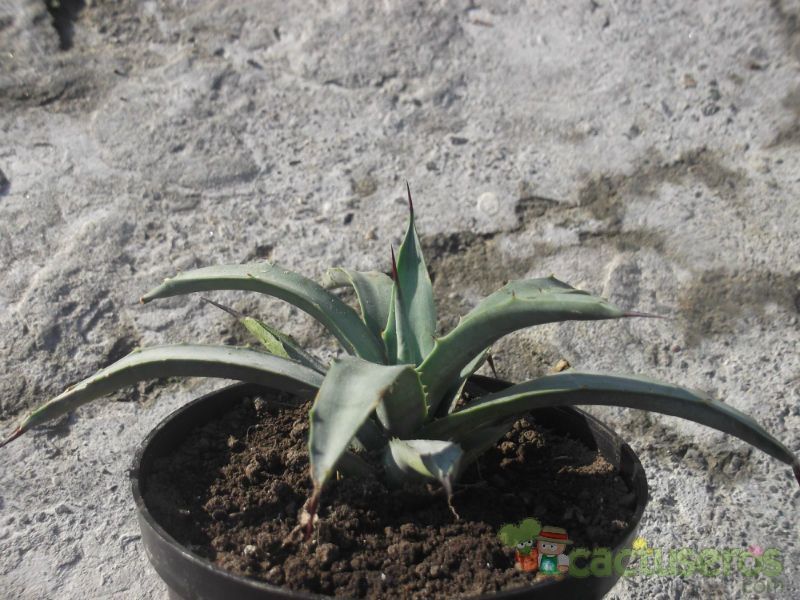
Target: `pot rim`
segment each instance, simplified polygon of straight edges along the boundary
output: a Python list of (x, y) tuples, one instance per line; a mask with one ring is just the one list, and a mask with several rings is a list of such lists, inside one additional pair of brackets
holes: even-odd
[[(129, 473), (132, 494), (136, 505), (137, 515), (144, 535), (146, 526), (182, 560), (186, 561), (198, 569), (211, 573), (235, 586), (245, 586), (254, 592), (260, 592), (298, 600), (331, 600), (331, 596), (293, 590), (230, 572), (195, 554), (169, 534), (155, 518), (145, 503), (140, 475), (143, 461), (152, 443), (175, 419), (215, 396), (236, 393), (242, 398), (259, 393), (273, 393), (278, 390), (267, 386), (239, 382), (216, 390), (194, 399), (176, 409), (159, 422), (147, 435), (136, 450)], [(620, 464), (623, 458), (628, 461), (626, 481), (636, 495), (636, 508), (626, 527), (619, 534), (619, 541), (611, 550), (616, 551), (629, 545), (638, 528), (649, 498), (649, 489), (644, 469), (638, 456), (624, 439), (607, 425), (595, 417), (577, 408), (571, 407), (551, 407), (543, 410), (557, 411), (584, 419), (588, 427), (592, 427), (608, 435), (619, 444)], [(553, 592), (562, 593), (556, 588), (572, 578), (532, 583), (526, 586), (475, 596), (474, 600), (498, 600), (522, 597), (533, 590), (549, 597)], [(503, 380), (477, 375), (470, 378), (470, 382), (486, 390), (501, 389), (512, 384)], [(169, 586), (161, 571), (157, 568), (148, 544), (144, 543), (148, 558), (161, 579)], [(621, 463), (618, 467), (621, 473), (624, 469)], [(615, 577), (611, 588), (620, 577)]]

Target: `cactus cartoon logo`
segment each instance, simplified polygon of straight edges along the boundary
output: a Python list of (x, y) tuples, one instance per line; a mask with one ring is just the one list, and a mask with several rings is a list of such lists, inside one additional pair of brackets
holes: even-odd
[(538, 519), (528, 518), (517, 524), (506, 524), (500, 529), (498, 536), (503, 544), (515, 549), (515, 567), (519, 570), (537, 573), (536, 579), (540, 580), (552, 577), (561, 578), (569, 571), (569, 559), (565, 552), (567, 544), (571, 544), (565, 529), (551, 526), (542, 527)]
[(499, 531), (498, 536), (503, 544), (507, 546), (515, 549), (515, 566), (518, 570), (534, 572), (538, 570), (538, 556), (535, 551), (536, 542), (535, 539), (541, 530), (541, 525), (538, 520), (531, 518), (521, 521), (518, 525), (510, 524), (504, 525)]

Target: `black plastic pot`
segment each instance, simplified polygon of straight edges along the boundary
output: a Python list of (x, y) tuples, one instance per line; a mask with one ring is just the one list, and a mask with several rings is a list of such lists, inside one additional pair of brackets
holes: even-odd
[[(167, 533), (151, 514), (144, 500), (144, 487), (155, 460), (172, 453), (193, 429), (221, 417), (242, 397), (271, 391), (262, 387), (248, 384), (237, 384), (198, 398), (177, 410), (162, 421), (146, 438), (136, 453), (130, 475), (144, 547), (150, 561), (167, 586), (171, 600), (213, 600), (317, 599), (330, 597), (292, 591), (230, 573), (193, 554)], [(567, 434), (600, 451), (609, 463), (620, 470), (621, 477), (635, 494), (635, 512), (619, 543), (612, 551), (629, 548), (634, 538), (648, 498), (648, 490), (644, 470), (636, 454), (620, 437), (600, 421), (577, 409), (561, 407), (532, 411), (537, 423), (563, 434)], [(600, 598), (611, 589), (619, 578), (617, 574), (607, 577), (566, 578), (560, 581), (550, 581), (481, 597), (489, 600), (531, 598), (539, 599)], [(488, 392), (498, 391), (508, 386), (507, 382), (476, 376), (470, 382), (471, 387)]]

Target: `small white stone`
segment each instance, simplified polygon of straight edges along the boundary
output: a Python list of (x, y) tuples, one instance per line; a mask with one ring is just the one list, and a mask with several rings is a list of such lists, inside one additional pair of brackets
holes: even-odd
[(478, 197), (477, 204), (478, 210), (483, 214), (490, 216), (496, 215), (500, 208), (499, 201), (496, 194), (492, 192), (485, 192)]

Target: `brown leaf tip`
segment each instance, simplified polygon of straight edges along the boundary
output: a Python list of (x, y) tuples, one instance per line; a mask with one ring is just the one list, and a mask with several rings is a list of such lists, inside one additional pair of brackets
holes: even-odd
[(406, 181), (408, 199), (409, 209), (412, 217), (413, 217), (414, 211), (414, 210), (410, 188), (408, 181)]
[(220, 304), (210, 299), (205, 297), (201, 297), (201, 300), (206, 303), (210, 304), (226, 312), (239, 320), (245, 316), (233, 309)]
[(320, 489), (315, 489), (305, 506), (301, 509), (300, 526), (304, 527), (304, 538), (307, 542), (311, 537), (313, 532), (314, 524), (317, 519), (317, 513), (321, 491)]
[(390, 246), (391, 251), (392, 267), (392, 277), (393, 281), (397, 282), (398, 280), (398, 274), (396, 261), (395, 254), (393, 248), (393, 246)]
[(25, 433), (25, 429), (18, 427), (15, 431), (6, 438), (0, 442), (0, 448), (8, 444), (16, 439)]
[(499, 378), (498, 374), (493, 357), (491, 353), (487, 353), (486, 358), (488, 364), (493, 374), (494, 378)]

